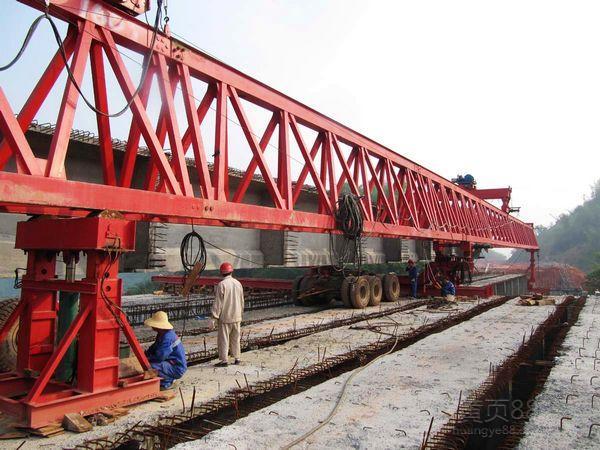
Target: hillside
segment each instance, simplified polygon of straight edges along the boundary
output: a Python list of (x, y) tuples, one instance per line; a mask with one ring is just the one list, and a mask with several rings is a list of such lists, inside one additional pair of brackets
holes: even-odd
[[(540, 245), (540, 261), (567, 263), (583, 270), (589, 272), (598, 261), (600, 253), (600, 179), (594, 187), (589, 199), (569, 213), (561, 215), (551, 227), (538, 227), (538, 241)], [(524, 262), (528, 260), (528, 255), (523, 252), (515, 252), (510, 258), (509, 262)]]

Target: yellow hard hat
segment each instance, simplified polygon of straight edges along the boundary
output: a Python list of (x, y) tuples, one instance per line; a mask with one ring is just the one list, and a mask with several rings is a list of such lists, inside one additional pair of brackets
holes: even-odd
[(150, 318), (145, 320), (144, 323), (145, 325), (150, 327), (159, 329), (168, 330), (173, 329), (173, 325), (169, 322), (167, 314), (163, 311), (156, 311)]

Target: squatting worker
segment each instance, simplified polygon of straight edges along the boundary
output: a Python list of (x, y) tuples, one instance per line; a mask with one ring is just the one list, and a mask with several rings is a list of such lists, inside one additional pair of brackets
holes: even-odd
[(442, 279), (441, 288), (441, 296), (445, 298), (448, 301), (455, 301), (456, 290), (454, 284), (446, 277)]
[(155, 341), (145, 352), (152, 368), (156, 370), (161, 380), (160, 384), (161, 390), (170, 388), (175, 380), (181, 378), (187, 369), (186, 355), (183, 345), (181, 341), (174, 331), (166, 313), (162, 311), (157, 311), (148, 319), (144, 321), (145, 325), (151, 327), (157, 334)]
[(410, 281), (411, 295), (412, 298), (417, 298), (417, 287), (418, 269), (413, 260), (409, 259), (407, 263), (406, 271), (408, 272), (409, 280)]
[(242, 284), (232, 276), (233, 268), (230, 263), (224, 262), (220, 267), (220, 271), (223, 278), (215, 287), (215, 300), (212, 307), (212, 318), (217, 321), (218, 330), (218, 346), (219, 362), (215, 365), (221, 367), (228, 365), (228, 355), (230, 350), (234, 360), (234, 364), (240, 364), (240, 329), (244, 307), (244, 296)]

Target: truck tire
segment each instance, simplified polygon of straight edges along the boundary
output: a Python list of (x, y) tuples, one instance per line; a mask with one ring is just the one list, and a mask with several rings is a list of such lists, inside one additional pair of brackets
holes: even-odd
[[(5, 339), (0, 344), (0, 372), (6, 372), (14, 370), (16, 366), (17, 350), (17, 337), (19, 326), (18, 321), (9, 331)], [(20, 299), (8, 299), (0, 301), (0, 327), (4, 325), (10, 315), (16, 307)]]
[(300, 292), (300, 286), (302, 281), (305, 276), (306, 275), (301, 275), (303, 276), (296, 277), (293, 283), (292, 290), (292, 298), (296, 306), (302, 306), (301, 300), (297, 299)]
[(382, 299), (382, 283), (381, 279), (377, 276), (368, 276), (369, 282), (370, 292), (370, 296), (368, 306), (376, 306), (380, 304)]
[(349, 308), (353, 307), (352, 303), (350, 299), (350, 290), (351, 284), (355, 281), (356, 277), (352, 276), (348, 276), (344, 278), (341, 287), (341, 299), (345, 307)]
[(359, 309), (363, 309), (368, 306), (371, 297), (370, 292), (371, 294), (370, 284), (368, 278), (364, 276), (359, 276), (354, 283), (350, 284), (350, 300), (354, 308)]
[(390, 302), (395, 302), (399, 300), (400, 296), (400, 284), (398, 278), (395, 274), (385, 274), (383, 277), (383, 301)]
[[(315, 295), (306, 296), (299, 300), (302, 306), (324, 306), (330, 303), (331, 300), (325, 295), (321, 294), (313, 294)], [(302, 278), (299, 284), (299, 292), (301, 293), (309, 290), (314, 288), (319, 281), (317, 277), (307, 275)]]

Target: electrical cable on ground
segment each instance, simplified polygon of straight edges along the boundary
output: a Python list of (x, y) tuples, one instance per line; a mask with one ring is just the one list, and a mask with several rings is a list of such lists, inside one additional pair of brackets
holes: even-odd
[(400, 335), (397, 335), (394, 343), (390, 350), (374, 359), (367, 364), (357, 369), (347, 378), (343, 384), (342, 389), (334, 407), (327, 417), (323, 421), (301, 436), (283, 447), (281, 449), (288, 450), (304, 441), (329, 423), (339, 409), (346, 394), (348, 385), (357, 375), (377, 361), (393, 352), (398, 344)]

